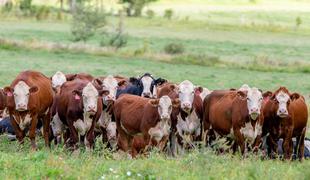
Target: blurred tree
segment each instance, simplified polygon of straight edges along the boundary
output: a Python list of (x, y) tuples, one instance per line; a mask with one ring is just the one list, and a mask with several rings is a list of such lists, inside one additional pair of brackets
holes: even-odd
[(144, 7), (146, 5), (151, 2), (159, 1), (157, 0), (120, 0), (121, 3), (127, 4), (126, 10), (127, 14), (127, 16), (141, 16), (142, 10)]

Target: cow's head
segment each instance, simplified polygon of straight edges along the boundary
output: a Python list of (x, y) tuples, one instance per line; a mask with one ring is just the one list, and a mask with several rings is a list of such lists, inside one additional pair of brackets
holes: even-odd
[(151, 74), (147, 73), (146, 73), (138, 79), (133, 77), (132, 77), (128, 80), (134, 85), (139, 86), (137, 87), (142, 88), (141, 96), (144, 97), (149, 98), (153, 98), (154, 93), (153, 89), (158, 85), (162, 84), (167, 81), (166, 80), (161, 78), (155, 79), (153, 78)]
[(109, 92), (109, 93), (106, 97), (105, 95), (104, 102), (113, 101), (117, 100), (116, 99), (116, 95), (118, 87), (118, 81), (111, 75), (107, 76), (107, 77), (103, 79), (102, 84), (103, 88), (108, 90)]
[(161, 120), (168, 121), (170, 120), (170, 117), (172, 110), (173, 107), (178, 107), (179, 105), (179, 100), (177, 99), (172, 100), (167, 96), (162, 96), (161, 98), (157, 99), (153, 99), (149, 101), (152, 105), (153, 106), (158, 108), (158, 113), (160, 117)]
[(186, 80), (182, 82), (181, 82), (178, 87), (178, 93), (181, 104), (181, 109), (184, 111), (188, 113), (191, 111), (193, 102), (194, 100), (195, 91), (195, 87), (190, 81)]
[(251, 89), (248, 84), (243, 84), (239, 89), (239, 91), (249, 91), (249, 89)]
[(289, 114), (288, 107), (291, 101), (299, 98), (301, 96), (297, 93), (290, 94), (287, 88), (283, 87), (281, 87), (277, 90), (276, 90), (274, 94), (272, 95), (271, 100), (272, 100), (275, 102), (276, 110), (277, 117), (278, 116), (282, 118), (285, 118), (289, 116)]
[(52, 87), (56, 93), (59, 92), (61, 85), (67, 81), (65, 74), (61, 73), (63, 72), (57, 71), (51, 78), (52, 83)]
[(24, 81), (19, 81), (14, 87), (14, 88), (9, 87), (5, 87), (4, 90), (5, 93), (7, 97), (13, 97), (14, 99), (15, 105), (15, 109), (18, 111), (24, 111), (28, 110), (28, 105), (30, 96), (34, 94), (38, 91), (38, 87), (36, 86), (29, 87)]
[(116, 127), (116, 123), (114, 122), (110, 122), (107, 127), (107, 133), (108, 141), (111, 146), (112, 149), (115, 149), (117, 145), (117, 136)]
[(237, 92), (242, 98), (246, 98), (247, 102), (247, 106), (249, 115), (250, 116), (252, 120), (256, 120), (259, 115), (260, 115), (262, 103), (263, 101), (262, 91), (254, 87), (252, 88), (248, 88), (248, 90), (246, 91), (239, 91)]
[(95, 87), (90, 81), (82, 90), (73, 90), (72, 94), (73, 92), (74, 99), (78, 100), (82, 99), (83, 104), (84, 108), (84, 112), (90, 113), (91, 114), (95, 114), (97, 111), (98, 96), (106, 95), (110, 92), (107, 90), (100, 90), (98, 91)]

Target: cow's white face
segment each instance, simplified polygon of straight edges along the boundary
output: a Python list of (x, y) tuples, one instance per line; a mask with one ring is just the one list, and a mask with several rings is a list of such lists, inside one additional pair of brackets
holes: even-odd
[(103, 80), (103, 84), (102, 86), (108, 90), (109, 90), (109, 93), (106, 97), (105, 95), (104, 101), (115, 101), (116, 99), (116, 95), (118, 86), (118, 82), (117, 81), (113, 76), (110, 75), (108, 76)]
[(146, 97), (151, 98), (152, 96), (151, 87), (153, 80), (154, 79), (148, 76), (145, 76), (141, 78), (141, 82), (143, 87), (143, 90), (141, 95), (142, 97)]
[(278, 105), (277, 114), (279, 117), (283, 118), (288, 116), (288, 113), (287, 104), (290, 99), (290, 96), (286, 93), (282, 91), (280, 91), (276, 96), (276, 100), (278, 101)]
[(82, 95), (83, 99), (84, 111), (89, 113), (91, 114), (95, 114), (97, 111), (97, 103), (99, 94), (97, 89), (95, 88), (91, 82), (90, 82), (83, 88)]
[(190, 81), (186, 80), (182, 82), (181, 82), (178, 87), (179, 89), (179, 97), (181, 104), (181, 109), (185, 111), (185, 112), (189, 112), (192, 108), (192, 106), (194, 99), (194, 93), (195, 88), (193, 84)]
[(117, 138), (116, 127), (116, 123), (114, 122), (110, 122), (107, 127), (107, 134), (108, 140), (113, 149), (116, 147), (117, 143)]
[(159, 99), (158, 112), (160, 116), (160, 119), (165, 120), (169, 120), (170, 118), (170, 117), (172, 110), (172, 103), (171, 99), (167, 96), (164, 96)]
[(63, 72), (57, 71), (52, 77), (52, 87), (55, 88), (59, 86), (60, 86), (67, 81), (65, 75), (66, 74), (61, 73)]
[(254, 87), (253, 88), (249, 88), (247, 92), (247, 106), (250, 117), (254, 120), (258, 119), (257, 118), (260, 114), (261, 107), (263, 99), (262, 94), (262, 92), (258, 89)]
[(30, 87), (23, 81), (19, 81), (14, 88), (13, 95), (14, 95), (14, 99), (17, 111), (26, 111), (28, 109), (28, 105), (30, 93)]

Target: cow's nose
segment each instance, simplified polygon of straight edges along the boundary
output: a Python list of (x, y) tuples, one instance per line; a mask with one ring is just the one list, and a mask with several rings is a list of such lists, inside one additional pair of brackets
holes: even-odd
[(285, 109), (281, 109), (279, 110), (280, 114), (287, 114), (287, 110)]
[(183, 107), (188, 108), (192, 107), (191, 106), (191, 104), (189, 103), (183, 103)]
[(166, 120), (169, 119), (169, 115), (162, 115), (162, 119)]
[(93, 105), (89, 105), (88, 108), (90, 110), (95, 110), (95, 106)]
[(148, 92), (144, 92), (143, 95), (143, 97), (150, 97), (151, 95), (152, 94)]
[(258, 108), (254, 107), (256, 108), (252, 108), (251, 111), (252, 112), (258, 112)]

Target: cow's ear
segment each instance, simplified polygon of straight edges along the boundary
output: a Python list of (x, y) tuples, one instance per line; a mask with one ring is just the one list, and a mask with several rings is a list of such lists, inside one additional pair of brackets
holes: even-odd
[(139, 84), (139, 80), (135, 77), (131, 77), (128, 79), (130, 80), (128, 81), (134, 85), (138, 85)]
[(172, 105), (175, 109), (176, 108), (180, 106), (180, 101), (177, 97), (176, 99), (173, 99), (172, 101)]
[(6, 96), (11, 97), (9, 96), (13, 96), (13, 89), (10, 87), (5, 87), (3, 90)]
[(82, 95), (82, 91), (80, 90), (73, 90), (72, 93), (73, 95), (75, 100), (80, 100)]
[(36, 86), (32, 86), (29, 90), (30, 93), (36, 93), (38, 91), (38, 87)]
[(75, 79), (77, 75), (78, 74), (66, 74), (65, 76), (67, 81), (71, 81)]
[(150, 102), (149, 103), (154, 107), (158, 107), (159, 103), (159, 99), (152, 99), (148, 101)]
[(203, 87), (199, 86), (197, 86), (194, 91), (196, 91), (194, 92), (199, 94), (203, 92)]
[(236, 91), (236, 89), (235, 88), (231, 88), (228, 90), (232, 91)]
[(97, 78), (93, 80), (93, 83), (96, 85), (102, 86), (103, 82), (99, 79)]
[(292, 93), (290, 96), (291, 101), (292, 100), (295, 100), (299, 98), (301, 96), (297, 93)]
[(245, 99), (247, 96), (247, 92), (245, 91), (237, 91), (238, 96), (243, 99)]
[(98, 92), (99, 96), (107, 96), (109, 94), (109, 90), (105, 89), (100, 90)]
[(158, 86), (163, 84), (167, 82), (167, 80), (165, 79), (159, 78), (155, 80), (155, 85), (157, 85)]
[(122, 80), (118, 82), (118, 86), (122, 86), (126, 84), (127, 81), (126, 80)]
[(271, 91), (267, 91), (262, 94), (263, 98), (267, 98), (272, 96), (273, 93)]

